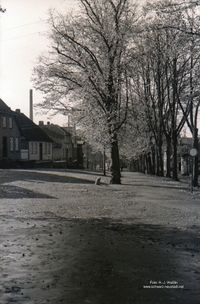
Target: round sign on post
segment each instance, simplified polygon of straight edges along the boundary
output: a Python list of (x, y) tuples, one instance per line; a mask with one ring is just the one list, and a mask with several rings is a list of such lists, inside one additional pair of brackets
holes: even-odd
[(194, 170), (194, 159), (196, 155), (197, 157), (198, 152), (196, 148), (192, 148), (190, 151), (190, 156), (192, 157), (191, 161), (192, 160), (191, 177), (191, 192), (193, 192), (193, 184)]
[(198, 152), (196, 148), (192, 148), (190, 151), (190, 156), (195, 157), (196, 156)]

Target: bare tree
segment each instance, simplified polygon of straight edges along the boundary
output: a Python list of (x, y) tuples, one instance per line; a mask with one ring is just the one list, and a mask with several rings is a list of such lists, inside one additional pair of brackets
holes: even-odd
[[(182, 124), (186, 121), (193, 138), (193, 146), (198, 152), (195, 158), (193, 180), (193, 186), (198, 186), (198, 180), (199, 170), (198, 165), (199, 157), (198, 128), (198, 121), (200, 101), (200, 95), (199, 90), (200, 80), (199, 76), (200, 58), (199, 49), (200, 45), (199, 20), (199, 11), (200, 1), (160, 1), (160, 7), (162, 7), (162, 21), (159, 26), (160, 29), (166, 29), (166, 31), (176, 33), (176, 36), (182, 37), (182, 43), (177, 43), (176, 40), (171, 41), (172, 44), (177, 46), (173, 62), (173, 77), (178, 78), (173, 83), (174, 99), (178, 100), (178, 105), (181, 110), (183, 115)], [(180, 61), (177, 55), (181, 53), (180, 50), (184, 50), (184, 60), (181, 68), (179, 70), (178, 66)], [(177, 87), (181, 85), (178, 79), (182, 73), (181, 80), (182, 89)], [(163, 22), (163, 20), (173, 20), (176, 22)]]
[[(174, 180), (178, 179), (177, 161), (177, 156), (178, 138), (189, 113), (191, 99), (186, 99), (186, 94), (188, 87), (189, 64), (191, 59), (188, 37), (177, 29), (179, 27), (184, 27), (184, 17), (183, 10), (171, 11), (171, 14), (165, 12), (167, 6), (168, 10), (173, 1), (160, 1), (153, 4), (149, 4), (145, 7), (147, 12), (145, 16), (146, 25), (143, 29), (138, 45), (140, 53), (140, 60), (138, 61), (139, 69), (139, 79), (140, 97), (145, 106), (146, 115), (150, 130), (152, 131), (157, 151), (157, 175), (163, 175), (163, 140), (167, 149), (167, 176), (171, 177), (171, 159), (172, 157), (173, 170), (172, 175)], [(174, 24), (174, 29), (166, 26), (171, 24)]]
[[(112, 183), (120, 183), (120, 171), (118, 141), (118, 132), (126, 120), (129, 100), (128, 91), (128, 84), (127, 67), (131, 50), (131, 37), (130, 33), (134, 30), (133, 25), (135, 17), (135, 7), (131, 8), (128, 0), (80, 0), (81, 8), (81, 14), (74, 16), (69, 16), (51, 13), (50, 18), (51, 30), (51, 48), (47, 56), (43, 56), (34, 70), (34, 79), (35, 87), (44, 93), (44, 98), (43, 107), (60, 111), (68, 111), (74, 108), (87, 107), (88, 106), (100, 109), (94, 113), (101, 113), (104, 117), (110, 139), (112, 166)], [(93, 110), (90, 115), (94, 115)]]
[(195, 156), (193, 178), (193, 186), (198, 186), (199, 167), (198, 162), (199, 164), (199, 150), (198, 127), (198, 122), (200, 102), (200, 71), (199, 73), (200, 65), (200, 55), (199, 51), (200, 45), (200, 37), (197, 35), (192, 35), (200, 25), (199, 20), (199, 13), (193, 6), (185, 11), (185, 36), (187, 36), (188, 46), (189, 60), (188, 69), (187, 88), (185, 91), (185, 97), (189, 104), (187, 112), (182, 106), (181, 108), (186, 119), (186, 121), (193, 138), (193, 146), (197, 151), (197, 155)]

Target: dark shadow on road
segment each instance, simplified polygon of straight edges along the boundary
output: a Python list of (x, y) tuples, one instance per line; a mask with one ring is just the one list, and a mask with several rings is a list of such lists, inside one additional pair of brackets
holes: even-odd
[[(141, 187), (145, 186), (162, 188), (166, 188), (186, 190), (190, 188), (191, 186), (191, 178), (182, 176), (180, 178), (178, 181), (171, 178), (163, 177), (159, 177), (154, 175), (146, 174), (135, 172), (126, 172), (125, 176), (122, 173), (122, 184), (128, 186), (141, 186)], [(127, 177), (130, 181), (130, 183), (127, 183)], [(123, 180), (126, 180), (126, 183), (123, 183)], [(153, 180), (153, 185), (152, 183)]]
[(134, 182), (133, 180), (132, 184), (121, 183), (123, 184), (121, 185), (134, 187), (151, 188), (158, 188), (169, 189), (167, 188), (171, 189), (182, 190), (187, 190), (189, 189), (189, 185), (183, 186), (176, 186), (164, 184), (163, 185), (159, 184), (150, 184), (149, 182), (145, 183), (145, 182), (140, 184), (138, 183), (134, 183)]
[[(86, 169), (57, 169), (49, 168), (45, 168), (45, 170), (45, 171), (54, 172), (54, 171), (58, 172), (58, 170), (61, 172), (74, 173), (86, 175), (90, 175), (96, 177), (96, 176), (100, 176), (104, 177), (103, 172), (99, 171), (91, 171)], [(111, 177), (111, 172), (106, 172), (106, 176), (109, 177)], [(44, 169), (37, 169), (40, 170), (44, 170)]]
[(81, 170), (75, 169), (71, 170), (67, 169), (66, 172), (67, 172), (71, 173), (70, 172), (74, 173), (83, 174), (83, 175), (85, 174), (95, 176), (93, 177), (100, 175), (98, 176), (103, 176), (103, 172), (97, 171), (88, 171), (85, 169), (86, 170)]
[[(37, 221), (31, 220), (19, 223), (22, 227), (15, 231), (9, 231), (9, 238), (1, 236), (1, 257), (7, 256), (11, 258), (9, 263), (1, 263), (1, 268), (0, 278), (2, 295), (1, 304), (9, 303), (13, 300), (17, 303), (48, 303), (52, 304), (59, 303), (79, 304), (83, 303), (100, 304), (183, 304), (199, 304), (199, 293), (200, 271), (198, 262), (199, 256), (199, 231), (194, 229), (190, 231), (181, 231), (177, 229), (168, 229), (160, 226), (114, 223), (111, 219), (92, 220), (68, 220), (61, 218)], [(179, 286), (184, 284), (184, 289), (170, 288), (163, 288), (145, 289), (143, 285), (150, 285), (150, 281), (176, 281)]]
[[(40, 171), (44, 170), (48, 172), (59, 172), (57, 171), (62, 172), (73, 173), (90, 175), (94, 176), (94, 177), (98, 175), (103, 176), (103, 172), (99, 171), (92, 171), (85, 169), (71, 169), (67, 168), (63, 169), (64, 168), (59, 169), (55, 168), (39, 168), (37, 169), (33, 169), (33, 171), (35, 170)], [(109, 177), (109, 172), (108, 175)]]
[(92, 184), (95, 182), (94, 181), (78, 178), (73, 177), (61, 176), (54, 174), (42, 173), (38, 172), (34, 172), (23, 170), (25, 171), (17, 170), (6, 170), (6, 169), (0, 171), (0, 184), (7, 183), (19, 180), (27, 181), (32, 180), (34, 180), (38, 182), (40, 181), (47, 182), (69, 183), (77, 183), (88, 184)]
[(46, 198), (50, 199), (51, 197), (52, 199), (56, 197), (54, 197), (34, 191), (29, 190), (21, 187), (6, 185), (0, 185), (0, 199), (11, 199), (30, 198)]

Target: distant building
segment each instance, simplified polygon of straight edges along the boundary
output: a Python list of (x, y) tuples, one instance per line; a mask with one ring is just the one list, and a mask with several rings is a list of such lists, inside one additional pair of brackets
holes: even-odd
[(61, 160), (66, 160), (67, 154), (67, 149), (65, 141), (65, 131), (59, 126), (54, 124), (50, 124), (50, 122), (49, 122), (45, 125), (43, 121), (40, 121), (39, 123), (39, 127), (51, 138), (52, 142), (52, 160), (56, 161)]
[(30, 161), (46, 161), (52, 160), (52, 140), (43, 131), (19, 110), (13, 111), (0, 99), (0, 161), (2, 166), (6, 163)]
[(14, 116), (18, 127), (20, 131), (21, 139), (20, 147), (21, 153), (20, 157), (22, 161), (23, 160), (46, 161), (48, 161), (52, 160), (52, 141), (48, 135), (38, 126), (30, 119), (22, 113), (21, 113), (19, 109), (18, 108), (15, 112)]
[(56, 124), (53, 124), (49, 122), (46, 124), (42, 121), (39, 122), (39, 127), (50, 137), (53, 143), (52, 146), (52, 157), (53, 161), (65, 161), (68, 167), (81, 168), (83, 167), (83, 161), (82, 142), (80, 138), (76, 136), (75, 128), (73, 127), (62, 127)]
[(77, 162), (77, 140), (76, 131), (74, 127), (62, 127), (65, 133), (65, 137), (66, 153), (66, 157), (67, 163), (69, 166), (75, 162)]
[(86, 142), (85, 141), (82, 147), (83, 157), (83, 165), (85, 169), (97, 171), (103, 171), (103, 162), (107, 160), (102, 157), (104, 157), (102, 152), (100, 151), (94, 151), (94, 149)]
[[(43, 121), (42, 121), (37, 125), (19, 110), (13, 111), (0, 99), (0, 166), (3, 167), (11, 166), (15, 163), (20, 164), (27, 164), (30, 162), (37, 163), (49, 162), (54, 161), (60, 165), (59, 161), (64, 162), (68, 168), (84, 168), (92, 170), (102, 170), (102, 152), (94, 152), (90, 146), (85, 142), (84, 142), (80, 136), (77, 136), (75, 126), (68, 122), (68, 127), (63, 127), (49, 122), (45, 125)], [(30, 107), (32, 110), (32, 102)], [(32, 93), (30, 92), (31, 97), (32, 99)]]
[(190, 150), (193, 146), (193, 138), (185, 137), (181, 137), (179, 143), (178, 149), (179, 163), (179, 171), (180, 171), (182, 175), (188, 175), (191, 173), (192, 167), (192, 161), (190, 155)]
[(0, 159), (1, 161), (10, 160), (12, 161), (21, 159), (20, 158), (20, 147), (21, 135), (17, 123), (15, 119), (15, 114), (0, 98)]
[[(190, 155), (190, 150), (192, 149), (193, 145), (193, 138), (191, 137), (182, 136), (184, 137), (180, 137), (178, 141), (177, 154), (177, 164), (179, 173), (180, 173), (183, 175), (188, 175), (191, 173), (192, 167), (192, 159)], [(164, 154), (164, 170), (166, 170), (166, 151)], [(200, 145), (199, 147), (199, 152), (200, 150)], [(173, 164), (171, 164), (171, 166), (172, 168)]]
[(56, 124), (53, 124), (49, 122), (46, 124), (42, 121), (39, 122), (39, 127), (50, 137), (53, 143), (52, 146), (52, 158), (54, 161), (63, 160), (69, 163), (73, 162), (73, 161), (77, 160), (77, 138), (74, 129), (70, 127), (62, 127)]

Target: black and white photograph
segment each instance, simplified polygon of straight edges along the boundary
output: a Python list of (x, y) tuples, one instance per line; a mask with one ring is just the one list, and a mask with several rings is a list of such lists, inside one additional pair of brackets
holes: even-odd
[(200, 304), (200, 298), (200, 0), (0, 0), (0, 304)]

